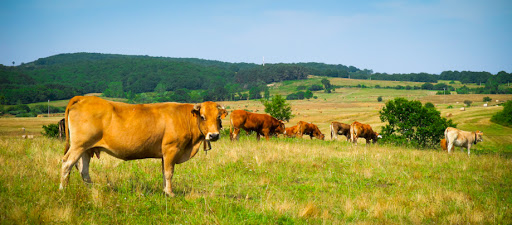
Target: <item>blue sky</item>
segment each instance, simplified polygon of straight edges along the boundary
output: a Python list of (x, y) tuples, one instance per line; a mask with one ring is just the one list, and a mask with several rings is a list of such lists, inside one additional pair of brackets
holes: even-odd
[(500, 71), (512, 72), (512, 1), (486, 0), (409, 1), (401, 0), (367, 1), (325, 1), (321, 0), (311, 1), (266, 0), (250, 1), (188, 1), (60, 0), (0, 0), (0, 63), (6, 65), (25, 63), (60, 53), (88, 52), (175, 57), (189, 57), (234, 62), (261, 63), (264, 56), (266, 63), (321, 62), (331, 64), (339, 64), (388, 73), (414, 73), (425, 72), (438, 74), (446, 70), (488, 71), (494, 74)]

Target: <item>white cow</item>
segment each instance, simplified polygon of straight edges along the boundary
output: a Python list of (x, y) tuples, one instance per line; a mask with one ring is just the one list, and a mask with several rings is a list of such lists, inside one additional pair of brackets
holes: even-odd
[(461, 147), (461, 151), (465, 147), (467, 148), (468, 152), (468, 157), (470, 154), (470, 149), (473, 144), (475, 145), (479, 142), (483, 142), (483, 132), (477, 130), (476, 132), (463, 131), (452, 127), (448, 127), (445, 131), (445, 136), (447, 143), (447, 148), (449, 153), (450, 153), (453, 146)]

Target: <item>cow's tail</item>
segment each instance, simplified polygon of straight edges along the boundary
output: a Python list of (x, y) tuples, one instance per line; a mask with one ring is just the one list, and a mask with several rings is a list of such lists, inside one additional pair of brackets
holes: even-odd
[(230, 120), (230, 131), (229, 129), (230, 135), (229, 133), (230, 137), (230, 140), (233, 140), (232, 133), (233, 135), (232, 131), (233, 132), (232, 130), (233, 126), (233, 118), (231, 115)]
[(350, 127), (350, 131), (349, 131), (350, 133), (350, 135), (351, 139), (350, 137), (351, 142), (354, 142), (355, 134), (355, 126), (351, 125)]
[(449, 141), (448, 136), (448, 128), (446, 128), (444, 133), (447, 149), (449, 145), (448, 146)]
[(332, 122), (330, 126), (331, 136), (331, 141), (333, 138), (333, 124)]
[(64, 155), (67, 153), (70, 147), (70, 141), (69, 122), (69, 112), (71, 107), (75, 104), (80, 101), (81, 97), (82, 96), (76, 96), (70, 100), (66, 108), (65, 113), (65, 133), (66, 139), (65, 144)]

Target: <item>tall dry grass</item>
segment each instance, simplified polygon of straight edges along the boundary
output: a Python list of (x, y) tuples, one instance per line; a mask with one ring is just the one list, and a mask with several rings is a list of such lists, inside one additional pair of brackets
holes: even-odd
[(31, 140), (4, 137), (0, 139), (0, 219), (5, 223), (188, 223), (330, 223), (363, 222), (361, 223), (508, 223), (512, 221), (510, 204), (512, 200), (510, 184), (512, 176), (509, 172), (512, 162), (495, 154), (469, 156), (459, 152), (449, 155), (441, 151), (405, 149), (391, 146), (353, 146), (343, 141), (325, 141), (301, 139), (274, 139), (257, 142), (254, 136), (243, 136), (239, 142), (232, 142), (224, 137), (213, 145), (213, 150), (205, 154), (201, 152), (190, 161), (177, 166), (173, 182), (176, 198), (165, 197), (162, 191), (160, 160), (152, 159), (125, 162), (102, 154), (100, 159), (92, 159), (91, 174), (94, 184), (88, 186), (84, 184), (75, 169), (72, 174), (69, 187), (63, 191), (58, 190), (62, 142), (41, 137)]

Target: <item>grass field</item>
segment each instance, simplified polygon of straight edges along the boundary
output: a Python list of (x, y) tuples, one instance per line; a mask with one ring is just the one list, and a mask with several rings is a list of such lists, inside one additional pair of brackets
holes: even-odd
[[(417, 224), (433, 223), (450, 224), (512, 224), (512, 160), (512, 128), (504, 127), (490, 122), (490, 117), (503, 108), (499, 106), (482, 107), (482, 95), (468, 95), (464, 97), (476, 99), (474, 105), (461, 112), (462, 104), (457, 95), (442, 97), (420, 91), (412, 92), (383, 89), (367, 89), (347, 88), (333, 94), (315, 93), (320, 98), (313, 100), (290, 101), (295, 117), (285, 126), (291, 126), (301, 120), (316, 123), (326, 136), (326, 141), (303, 139), (274, 138), (269, 141), (256, 141), (254, 136), (242, 136), (239, 142), (231, 142), (226, 135), (212, 145), (213, 149), (206, 154), (202, 151), (189, 161), (176, 167), (173, 185), (176, 197), (170, 198), (164, 195), (162, 189), (161, 161), (157, 159), (122, 161), (103, 154), (91, 161), (91, 174), (94, 184), (85, 186), (76, 169), (72, 172), (69, 187), (63, 191), (58, 191), (60, 163), (64, 146), (63, 141), (41, 137), (42, 124), (55, 123), (62, 118), (0, 118), (0, 224), (70, 223), (75, 224), (130, 224), (153, 223), (192, 224), (337, 224), (350, 223), (373, 224), (394, 224), (398, 223)], [(344, 137), (337, 141), (329, 141), (329, 124), (333, 121), (350, 123), (355, 120), (370, 124), (378, 130), (384, 125), (378, 118), (378, 111), (385, 105), (375, 100), (380, 94), (387, 100), (399, 96), (436, 104), (442, 115), (452, 114), (451, 118), (462, 129), (484, 131), (484, 142), (478, 143), (469, 157), (458, 149), (450, 155), (438, 149), (419, 150), (380, 144), (367, 146), (361, 139), (357, 147), (343, 141)], [(259, 101), (222, 102), (230, 110), (241, 109), (263, 112), (263, 107)], [(36, 135), (35, 139), (21, 139), (23, 126), (27, 133)], [(494, 99), (505, 100), (512, 99), (511, 95), (498, 96), (488, 95)], [(225, 128), (229, 129), (228, 117), (223, 122)]]

